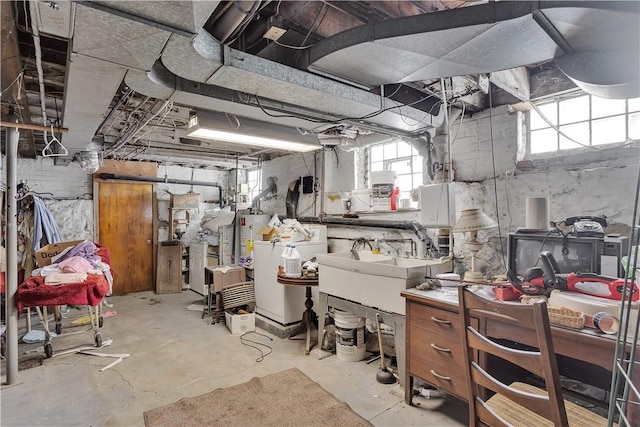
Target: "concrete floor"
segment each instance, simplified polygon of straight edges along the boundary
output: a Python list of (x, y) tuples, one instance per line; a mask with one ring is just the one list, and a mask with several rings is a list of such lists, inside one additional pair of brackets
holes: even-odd
[[(397, 385), (383, 385), (375, 382), (379, 363), (345, 362), (333, 355), (321, 360), (304, 355), (304, 341), (283, 339), (271, 335), (267, 337), (251, 334), (247, 338), (270, 346), (274, 350), (259, 363), (260, 351), (242, 344), (239, 337), (231, 335), (224, 324), (211, 325), (198, 311), (185, 310), (190, 304), (200, 302), (200, 298), (189, 290), (180, 294), (162, 295), (146, 292), (107, 299), (118, 315), (105, 319), (102, 331), (103, 341), (113, 339), (113, 344), (96, 351), (104, 353), (129, 353), (129, 357), (108, 370), (99, 371), (116, 359), (77, 354), (54, 355), (59, 352), (81, 345), (93, 345), (93, 333), (85, 332), (53, 340), (54, 358), (43, 360), (43, 365), (20, 371), (17, 385), (3, 387), (1, 393), (1, 426), (144, 426), (143, 412), (188, 397), (192, 397), (269, 374), (296, 367), (376, 426), (467, 426), (467, 406), (454, 398), (442, 400), (413, 399), (421, 406), (409, 406), (405, 404), (401, 388)], [(20, 344), (20, 358), (38, 356), (38, 352), (24, 355), (25, 350), (34, 349), (37, 345)], [(64, 321), (63, 334), (79, 328), (66, 327), (69, 318)], [(24, 318), (21, 319), (20, 337), (24, 332)], [(72, 309), (68, 316), (77, 315), (79, 311)], [(3, 385), (6, 380), (3, 361)]]

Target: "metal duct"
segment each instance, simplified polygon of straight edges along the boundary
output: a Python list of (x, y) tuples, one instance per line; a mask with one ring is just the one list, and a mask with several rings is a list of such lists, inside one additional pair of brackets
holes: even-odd
[[(305, 120), (268, 117), (248, 94), (259, 94), (268, 109), (319, 119), (332, 120), (348, 117), (358, 118), (378, 111), (383, 102), (381, 97), (364, 90), (225, 47), (201, 28), (217, 6), (217, 2), (185, 1), (164, 1), (161, 9), (155, 2), (127, 2), (111, 1), (103, 3), (108, 8), (94, 8), (79, 2), (75, 4), (74, 27), (63, 116), (64, 126), (70, 129), (64, 140), (71, 157), (75, 150), (84, 150), (102, 121), (105, 112), (126, 73), (125, 83), (132, 89), (144, 95), (204, 109), (221, 111), (282, 125), (306, 128), (317, 125)], [(425, 119), (425, 112), (410, 107), (386, 111), (363, 121), (354, 120), (354, 124), (377, 131), (407, 135), (429, 126), (436, 126), (443, 120), (439, 115)], [(169, 71), (162, 79), (147, 73), (158, 64)], [(224, 90), (236, 99), (216, 97)]]
[(232, 6), (228, 8), (214, 23), (212, 34), (216, 39), (223, 43), (227, 43), (229, 39), (234, 33), (243, 23), (252, 18), (261, 2), (259, 1), (233, 1), (228, 3)]
[(289, 183), (288, 190), (286, 196), (286, 218), (295, 218), (297, 214), (297, 210), (299, 195), (299, 187), (301, 183), (301, 179), (297, 179)]
[(640, 9), (638, 2), (618, 1), (546, 1), (542, 2), (506, 1), (490, 1), (484, 4), (394, 19), (371, 22), (320, 41), (301, 55), (300, 68), (317, 70), (326, 74), (373, 87), (392, 83), (411, 82), (446, 77), (493, 72), (546, 61), (565, 53), (568, 47), (577, 52), (626, 50), (632, 53), (634, 60), (638, 62), (640, 31), (638, 20)]
[(587, 93), (600, 97), (606, 98), (623, 99), (640, 97), (640, 63), (635, 52), (619, 51), (609, 51), (605, 52), (586, 52), (572, 53), (555, 59), (554, 61), (560, 70), (565, 74), (579, 87)]
[(297, 220), (302, 223), (313, 223), (326, 224), (347, 225), (384, 228), (410, 230), (415, 233), (419, 240), (427, 242), (427, 246), (433, 246), (432, 240), (429, 236), (424, 226), (416, 221), (395, 221), (352, 218), (332, 217), (325, 216), (323, 217), (298, 217)]
[(267, 188), (262, 191), (257, 195), (253, 198), (252, 205), (252, 209), (257, 208), (258, 202), (268, 194), (273, 193), (277, 193), (276, 177), (267, 177)]

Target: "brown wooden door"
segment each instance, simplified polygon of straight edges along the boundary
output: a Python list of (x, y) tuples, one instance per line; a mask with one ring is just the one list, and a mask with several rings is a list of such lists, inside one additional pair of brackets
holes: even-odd
[(114, 276), (113, 295), (124, 295), (129, 293), (153, 290), (153, 284), (153, 184), (146, 184), (126, 182), (118, 183), (101, 181), (99, 185), (98, 220), (98, 242), (111, 250), (111, 260)]

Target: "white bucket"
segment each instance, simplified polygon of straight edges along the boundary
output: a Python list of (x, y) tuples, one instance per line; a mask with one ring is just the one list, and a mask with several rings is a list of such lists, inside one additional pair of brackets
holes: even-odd
[(372, 210), (372, 189), (361, 189), (359, 190), (351, 190), (351, 212), (368, 212)]
[(365, 333), (365, 319), (353, 314), (336, 309), (334, 318), (335, 322), (336, 350), (337, 359), (344, 361), (362, 361), (366, 356)]

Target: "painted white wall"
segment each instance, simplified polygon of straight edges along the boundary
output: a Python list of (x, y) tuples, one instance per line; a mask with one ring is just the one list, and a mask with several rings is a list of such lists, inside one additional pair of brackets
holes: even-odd
[[(307, 153), (297, 153), (263, 162), (262, 171), (262, 189), (266, 188), (268, 177), (276, 177), (277, 195), (269, 194), (259, 203), (259, 207), (262, 212), (272, 215), (278, 213), (283, 219), (286, 215), (286, 198), (289, 185), (296, 180), (304, 176), (312, 176), (319, 181), (321, 179), (322, 163), (322, 151), (318, 151)], [(300, 196), (298, 202), (298, 214), (316, 216), (320, 211), (320, 200), (315, 193), (307, 194), (302, 194), (302, 186), (299, 187)], [(352, 166), (347, 166), (352, 170)]]
[[(93, 239), (94, 228), (92, 175), (83, 171), (74, 163), (67, 165), (55, 165), (53, 158), (39, 158), (35, 160), (29, 159), (18, 159), (17, 164), (17, 182), (24, 180), (32, 191), (41, 194), (58, 225), (64, 240)], [(159, 240), (167, 239), (169, 196), (166, 190), (179, 194), (192, 191), (200, 194), (201, 207), (192, 211), (193, 222), (197, 221), (208, 210), (219, 207), (219, 193), (216, 187), (157, 183), (158, 213), (160, 224), (158, 236)], [(228, 191), (228, 172), (211, 169), (200, 169), (177, 166), (163, 165), (157, 167), (157, 177), (162, 178), (219, 183), (223, 190), (223, 197)], [(3, 172), (5, 168), (5, 160), (3, 156)]]
[[(550, 159), (534, 159), (532, 168), (526, 171), (516, 170), (516, 160), (518, 148), (519, 116), (504, 105), (491, 111), (487, 110), (451, 123), (452, 155), (455, 170), (456, 192), (456, 218), (462, 209), (480, 207), (500, 224), (499, 228), (479, 232), (479, 238), (488, 244), (478, 253), (479, 266), (488, 276), (504, 273), (503, 259), (506, 255), (508, 233), (525, 226), (525, 201), (527, 197), (548, 197), (550, 201), (550, 220), (559, 221), (574, 215), (606, 215), (610, 224), (605, 231), (628, 235), (632, 221), (634, 192), (638, 174), (638, 146), (613, 148)], [(346, 182), (358, 189), (354, 179), (362, 184), (362, 169), (352, 165), (365, 161), (361, 151), (346, 152), (338, 149), (340, 164), (335, 164), (335, 154), (326, 150), (327, 171), (324, 182), (326, 191), (347, 191)], [(284, 199), (286, 195), (286, 185), (305, 170), (298, 154), (264, 162), (263, 185), (269, 175), (278, 177), (278, 196), (261, 205), (266, 213), (284, 213)], [(359, 227), (345, 227), (329, 226), (330, 252), (349, 250), (355, 237), (376, 238), (416, 239), (410, 232)], [(467, 236), (455, 233), (456, 271), (463, 272), (469, 268), (469, 259), (462, 246)], [(410, 244), (400, 244), (399, 253), (409, 253)], [(401, 219), (401, 213), (385, 214), (389, 220)], [(366, 218), (380, 218), (381, 214), (366, 214)], [(306, 206), (301, 199), (300, 207)]]
[[(451, 126), (452, 130), (460, 127), (459, 133), (452, 146), (452, 155), (456, 173), (456, 209), (458, 213), (463, 209), (479, 207), (499, 222), (500, 228), (479, 232), (479, 238), (487, 243), (478, 256), (481, 269), (491, 275), (504, 273), (503, 254), (506, 258), (508, 233), (525, 226), (525, 203), (527, 197), (548, 197), (551, 221), (561, 221), (571, 216), (584, 215), (605, 215), (610, 225), (604, 232), (629, 235), (633, 212), (633, 197), (638, 174), (638, 147), (614, 148), (604, 148), (599, 151), (592, 150), (579, 154), (543, 159), (533, 159), (531, 168), (525, 171), (517, 170), (516, 165), (518, 126), (518, 115), (502, 105), (492, 111), (486, 110)], [(466, 236), (456, 234), (456, 255), (464, 256), (462, 245)], [(462, 271), (468, 268), (467, 261), (464, 266), (458, 266)]]

